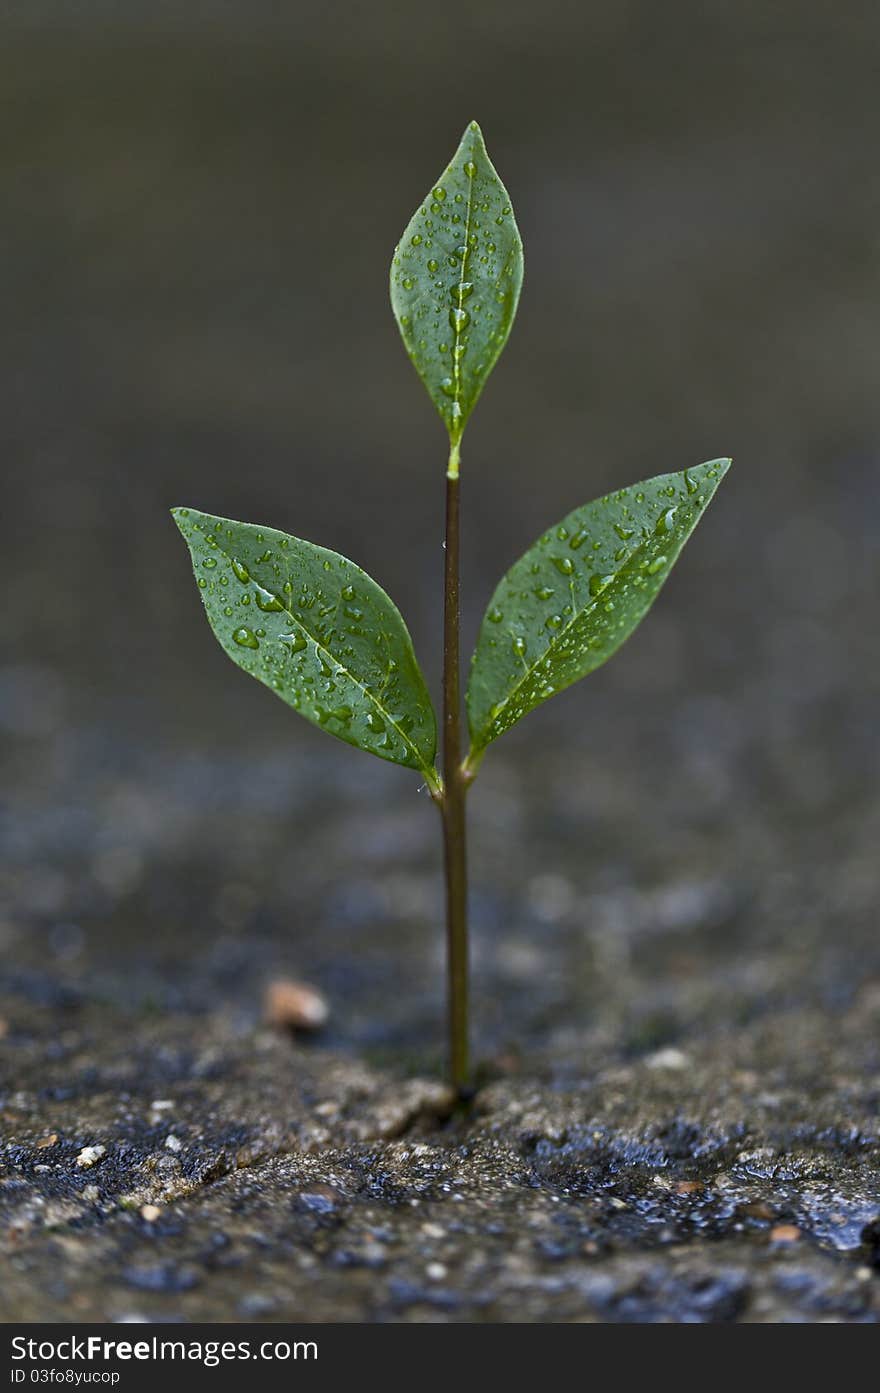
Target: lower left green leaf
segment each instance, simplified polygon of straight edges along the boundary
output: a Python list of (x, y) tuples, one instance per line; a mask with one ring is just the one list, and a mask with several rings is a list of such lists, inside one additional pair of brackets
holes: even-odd
[(381, 758), (420, 771), (435, 788), (436, 718), (404, 619), (386, 593), (360, 568), (339, 554), (274, 529), (230, 520), (178, 507), (171, 512), (190, 550), (196, 579), (212, 629), (227, 655), (309, 720), (332, 735)]

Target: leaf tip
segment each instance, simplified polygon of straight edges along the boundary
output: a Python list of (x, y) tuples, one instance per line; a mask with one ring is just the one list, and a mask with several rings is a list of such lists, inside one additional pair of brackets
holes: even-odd
[(468, 145), (472, 148), (476, 148), (477, 153), (487, 153), (484, 135), (478, 122), (474, 118), (467, 125), (462, 136), (459, 146), (460, 150)]
[(717, 472), (714, 480), (716, 489), (729, 470), (732, 464), (732, 457), (726, 456), (720, 458), (713, 462)]
[(698, 474), (701, 479), (705, 479), (711, 486), (713, 492), (728, 471), (732, 464), (732, 457), (718, 457), (704, 462), (697, 466), (691, 468), (688, 472), (692, 474)]

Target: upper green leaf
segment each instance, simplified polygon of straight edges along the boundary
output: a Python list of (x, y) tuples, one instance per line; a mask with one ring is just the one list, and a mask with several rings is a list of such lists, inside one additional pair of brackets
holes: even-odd
[(467, 697), (473, 759), (478, 759), (485, 747), (543, 701), (599, 667), (618, 649), (645, 616), (731, 461), (720, 458), (679, 473), (661, 475), (578, 508), (543, 535), (505, 575), (493, 595), (481, 627), (472, 662)]
[(508, 337), (518, 303), (523, 273), (522, 244), (508, 195), (487, 153), (478, 124), (470, 123), (453, 158), (410, 221), (394, 254), (391, 270), (391, 302), (407, 351), (448, 429), (453, 446), (457, 445), (479, 394)]
[(420, 770), (435, 788), (436, 724), (432, 704), (403, 619), (389, 597), (364, 571), (337, 553), (276, 530), (178, 508), (172, 513), (188, 546), (210, 624), (227, 655), (312, 722), (345, 741), (389, 761)]

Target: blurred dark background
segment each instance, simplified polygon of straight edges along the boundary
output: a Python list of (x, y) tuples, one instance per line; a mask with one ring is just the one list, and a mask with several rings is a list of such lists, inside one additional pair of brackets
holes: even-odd
[(444, 432), (403, 353), (387, 301), (387, 271), (396, 236), (473, 116), (513, 197), (526, 248), (526, 282), (515, 331), (468, 431), (464, 455), (466, 632), (469, 641), (498, 574), (551, 520), (613, 486), (729, 452), (736, 465), (648, 621), (613, 664), (542, 709), (491, 751), (473, 800), (473, 892), (479, 1031), (484, 1049), (533, 1042), (574, 1066), (599, 1039), (632, 1053), (805, 1003), (836, 1011), (878, 980), (877, 613), (880, 279), (880, 16), (875, 5), (487, 0), (481, 5), (198, 3), (5, 2), (0, 19), (3, 547), (3, 955), (7, 1014), (98, 999), (134, 1010), (256, 1012), (263, 977), (294, 970), (330, 994), (335, 1045), (432, 1059), (440, 1040), (440, 892), (435, 815), (411, 776), (325, 738), (227, 663), (209, 632), (168, 507), (179, 502), (291, 530), (353, 556), (397, 598), (432, 683), (438, 670)]

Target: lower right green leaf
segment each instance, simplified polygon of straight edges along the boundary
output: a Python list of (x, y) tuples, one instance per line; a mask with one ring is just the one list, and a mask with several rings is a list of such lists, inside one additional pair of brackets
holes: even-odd
[(661, 475), (606, 496), (577, 509), (544, 534), (509, 570), (496, 588), (484, 617), (472, 661), (467, 695), (472, 761), (491, 743), (542, 702), (600, 667), (634, 631), (655, 599), (678, 556), (732, 462), (723, 457), (682, 472)]

